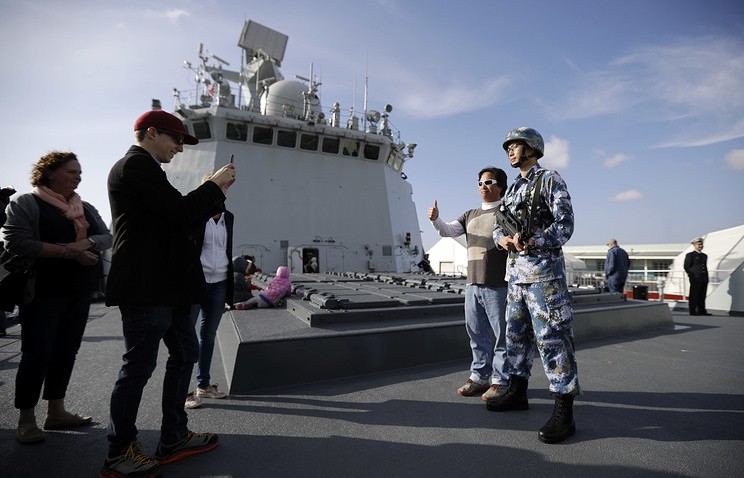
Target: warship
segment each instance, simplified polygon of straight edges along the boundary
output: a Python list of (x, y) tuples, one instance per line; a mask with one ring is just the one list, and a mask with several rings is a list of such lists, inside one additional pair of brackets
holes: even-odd
[[(364, 109), (358, 114), (352, 105), (346, 115), (337, 101), (327, 108), (321, 102), (320, 85), (310, 65), (310, 77), (285, 78), (280, 70), (288, 39), (286, 35), (250, 20), (245, 22), (237, 45), (242, 49), (240, 71), (228, 70), (229, 62), (199, 46), (199, 64), (184, 61), (184, 66), (195, 73), (196, 88), (188, 90), (174, 89), (174, 110), (191, 134), (199, 139), (199, 144), (185, 149), (178, 160), (164, 167), (171, 183), (183, 193), (194, 190), (208, 174), (233, 160), (239, 179), (230, 189), (226, 206), (235, 216), (234, 236), (235, 254), (255, 257), (257, 266), (272, 271), (279, 265), (287, 265), (291, 272), (413, 272), (423, 257), (421, 237), (411, 186), (403, 170), (405, 163), (413, 157), (416, 144), (402, 141), (400, 133), (390, 127), (391, 104), (383, 105), (379, 110), (367, 109), (367, 95), (365, 90)], [(153, 108), (160, 108), (160, 100), (153, 100)]]

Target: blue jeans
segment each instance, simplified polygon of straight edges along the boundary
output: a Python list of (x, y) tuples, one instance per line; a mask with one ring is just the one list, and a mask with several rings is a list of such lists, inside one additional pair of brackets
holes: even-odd
[(198, 357), (198, 343), (190, 315), (191, 306), (120, 305), (125, 347), (122, 366), (112, 392), (108, 430), (109, 450), (111, 454), (117, 454), (131, 442), (137, 439), (136, 419), (144, 388), (156, 367), (159, 346), (162, 339), (169, 353), (163, 382), (161, 440), (167, 444), (176, 441), (188, 433), (187, 418), (184, 405), (194, 364)]
[(614, 293), (624, 293), (624, 289), (625, 283), (627, 278), (622, 276), (618, 274), (613, 274), (607, 278), (607, 284), (609, 292)]
[(474, 284), (470, 284), (466, 286), (465, 297), (465, 321), (473, 358), (471, 366), (471, 374), (470, 379), (477, 383), (508, 384), (508, 375), (505, 371), (506, 353), (506, 328), (505, 315), (507, 291), (506, 287), (498, 288)]
[(46, 400), (64, 399), (87, 322), (91, 300), (90, 292), (72, 295), (39, 295), (29, 304), (20, 308), (24, 318), (21, 331), (22, 341), (21, 346), (22, 354), (16, 377), (15, 407), (22, 410), (32, 408), (37, 405), (43, 385), (44, 390), (43, 397)]
[(192, 307), (191, 314), (191, 323), (195, 328), (195, 323), (201, 309), (201, 316), (199, 338), (199, 356), (197, 364), (197, 387), (205, 389), (211, 385), (210, 367), (213, 355), (216, 334), (220, 321), (225, 309), (224, 308), (227, 296), (227, 280), (220, 282), (206, 284), (207, 293), (202, 303)]

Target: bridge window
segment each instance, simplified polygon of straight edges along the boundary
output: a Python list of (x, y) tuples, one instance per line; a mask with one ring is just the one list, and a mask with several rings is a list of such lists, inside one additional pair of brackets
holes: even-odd
[(241, 141), (247, 141), (248, 131), (247, 124), (230, 122), (226, 122), (226, 139), (230, 140)]
[(378, 145), (365, 144), (363, 150), (364, 158), (372, 160), (379, 160), (380, 148)]
[(339, 139), (337, 138), (324, 137), (322, 144), (322, 152), (327, 153), (334, 154), (338, 154), (340, 145)]
[(359, 148), (360, 144), (359, 141), (356, 141), (348, 139), (342, 139), (342, 154), (346, 156), (359, 157)]
[(394, 152), (396, 151), (391, 151), (386, 161), (386, 164), (392, 167), (394, 163), (396, 153)]
[(273, 129), (265, 127), (254, 126), (252, 139), (254, 143), (270, 145), (273, 143)]
[(212, 135), (211, 134), (210, 124), (206, 121), (193, 122), (194, 135), (198, 140), (207, 139), (211, 139)]
[(294, 148), (296, 145), (296, 136), (297, 136), (295, 131), (283, 130), (277, 130), (277, 145), (283, 147)]
[(300, 149), (304, 150), (317, 151), (319, 143), (319, 138), (317, 135), (307, 134), (301, 134), (300, 139)]

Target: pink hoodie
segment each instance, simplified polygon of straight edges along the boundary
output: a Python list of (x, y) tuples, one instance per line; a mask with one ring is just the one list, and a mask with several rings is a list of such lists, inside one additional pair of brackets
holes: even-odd
[(289, 272), (287, 266), (279, 266), (276, 272), (276, 276), (270, 282), (266, 290), (265, 290), (259, 294), (262, 299), (274, 306), (283, 298), (287, 296), (291, 293), (291, 282), (289, 278)]

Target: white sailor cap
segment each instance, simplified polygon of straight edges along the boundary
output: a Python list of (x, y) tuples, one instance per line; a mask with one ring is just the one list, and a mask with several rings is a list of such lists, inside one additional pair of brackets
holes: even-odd
[(690, 242), (692, 244), (700, 243), (702, 244), (704, 242), (702, 237), (697, 237)]

